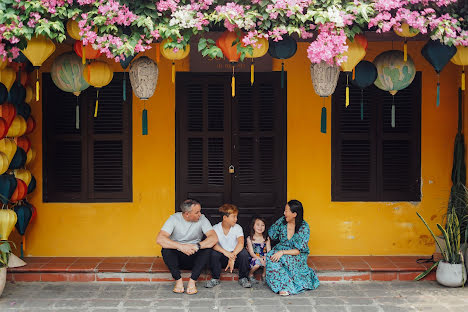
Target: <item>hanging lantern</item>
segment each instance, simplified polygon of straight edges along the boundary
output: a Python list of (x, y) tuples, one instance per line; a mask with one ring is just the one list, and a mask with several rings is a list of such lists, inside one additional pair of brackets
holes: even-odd
[[(274, 58), (283, 60), (288, 59), (295, 55), (297, 48), (297, 43), (292, 37), (288, 36), (283, 36), (283, 40), (279, 41), (274, 41), (270, 40), (269, 45), (268, 53)], [(284, 61), (282, 61), (281, 78), (281, 87), (284, 88)]]
[(27, 104), (31, 103), (31, 102), (33, 98), (33, 91), (31, 87), (30, 86), (26, 86), (25, 88), (26, 94), (25, 93), (25, 98), (24, 102), (29, 103)]
[(87, 65), (84, 70), (83, 76), (88, 84), (93, 86), (98, 89), (97, 92), (96, 100), (94, 117), (97, 118), (98, 107), (99, 89), (107, 85), (112, 81), (113, 77), (113, 73), (110, 67), (107, 63), (100, 61), (96, 61)]
[(7, 58), (5, 57), (0, 57), (0, 71), (7, 67), (8, 63), (9, 63)]
[(408, 55), (407, 61), (404, 63), (403, 56), (403, 52), (398, 50), (389, 50), (391, 51), (386, 51), (378, 55), (373, 62), (377, 69), (377, 78), (373, 84), (383, 91), (388, 91), (393, 97), (392, 111), (391, 116), (392, 116), (391, 123), (392, 127), (395, 128), (395, 114), (394, 95), (399, 91), (409, 86), (415, 77), (416, 71), (412, 58)]
[(445, 66), (455, 54), (456, 54), (457, 50), (455, 46), (449, 46), (445, 45), (438, 41), (429, 40), (422, 49), (421, 53), (428, 62), (432, 65), (435, 70), (437, 74), (437, 93), (436, 104), (438, 108), (440, 101), (440, 73)]
[(35, 160), (36, 154), (35, 150), (31, 147), (27, 153), (27, 155), (25, 165), (28, 165)]
[(55, 46), (53, 42), (48, 38), (39, 35), (30, 39), (27, 43), (27, 47), (21, 51), (28, 59), (32, 63), (36, 70), (36, 101), (39, 101), (39, 92), (40, 88), (39, 81), (38, 69), (43, 63), (55, 50)]
[(0, 175), (4, 173), (8, 170), (9, 165), (8, 158), (6, 154), (2, 152), (0, 152)]
[(12, 159), (9, 165), (9, 169), (18, 169), (24, 167), (26, 162), (27, 157), (26, 153), (23, 149), (19, 148), (17, 148), (15, 154)]
[(464, 91), (465, 89), (465, 74), (464, 67), (468, 65), (468, 46), (464, 46), (458, 45), (460, 46), (456, 46), (457, 50), (456, 54), (452, 57), (451, 61), (455, 64), (461, 66), (462, 66), (461, 86), (461, 90)]
[(310, 72), (313, 86), (315, 91), (317, 95), (324, 98), (324, 105), (321, 112), (321, 132), (326, 134), (327, 124), (327, 113), (325, 105), (325, 98), (329, 96), (334, 93), (338, 81), (340, 70), (338, 66), (330, 65), (325, 62), (323, 62), (316, 64), (310, 64)]
[(8, 98), (8, 90), (4, 84), (2, 83), (0, 83), (0, 104), (4, 103)]
[(7, 132), (7, 137), (16, 137), (21, 136), (25, 134), (27, 128), (27, 124), (24, 118), (18, 114), (13, 120), (13, 121)]
[(86, 89), (90, 86), (86, 81), (83, 75), (84, 67), (80, 59), (76, 54), (70, 52), (61, 55), (55, 59), (52, 65), (51, 72), (51, 77), (54, 83), (57, 87), (63, 91), (72, 93), (76, 96), (79, 96), (81, 92)]
[(30, 171), (26, 169), (16, 169), (12, 171), (15, 177), (23, 181), (28, 186), (31, 180), (32, 176)]
[(36, 187), (36, 183), (37, 183), (35, 178), (32, 174), (31, 180), (28, 186), (27, 194), (28, 194), (32, 193), (35, 189)]
[(6, 86), (7, 90), (9, 91), (16, 79), (16, 74), (15, 70), (10, 67), (7, 67), (0, 71), (0, 83), (1, 83)]
[(0, 117), (0, 139), (3, 139), (6, 135), (8, 131), (7, 123), (4, 118)]
[(17, 111), (13, 104), (9, 103), (5, 103), (1, 105), (0, 106), (0, 117), (1, 117), (6, 120), (7, 125), (7, 129), (10, 128), (11, 125), (17, 113)]
[(348, 47), (347, 51), (343, 53), (343, 56), (347, 57), (347, 60), (342, 63), (341, 66), (342, 71), (346, 73), (346, 89), (345, 106), (348, 107), (349, 105), (349, 76), (354, 69), (357, 64), (363, 59), (366, 53), (367, 45), (367, 40), (364, 35), (357, 34), (351, 42), (348, 38), (346, 41)]
[(0, 209), (0, 239), (3, 240), (7, 240), (17, 221), (17, 216), (15, 212), (13, 210), (9, 209)]
[(20, 136), (22, 137), (18, 137), (14, 138), (14, 140), (17, 146), (18, 147), (22, 148), (26, 153), (28, 152), (31, 146), (31, 142), (28, 137), (24, 136)]
[(247, 53), (246, 56), (247, 57), (252, 59), (251, 68), (251, 85), (253, 85), (254, 81), (254, 58), (259, 58), (263, 56), (268, 52), (269, 44), (268, 40), (264, 38), (258, 38), (256, 43), (252, 46), (253, 49), (252, 53)]
[(17, 149), (17, 147), (13, 139), (7, 138), (3, 138), (5, 139), (0, 140), (0, 152), (2, 152), (7, 156), (9, 165), (13, 158), (16, 153)]
[[(236, 87), (234, 70), (237, 63), (240, 59), (241, 53), (237, 50), (240, 43), (241, 39), (244, 35), (240, 30), (232, 31), (227, 30), (217, 39), (216, 44), (218, 48), (220, 48), (225, 58), (231, 63), (232, 67), (231, 89), (231, 93), (232, 97), (235, 97), (235, 85)], [(236, 45), (234, 43), (237, 41)]]
[(407, 59), (407, 38), (411, 38), (419, 34), (419, 30), (414, 28), (410, 27), (408, 23), (404, 22), (399, 27), (395, 25), (393, 28), (394, 32), (399, 36), (404, 38), (404, 60), (406, 63)]
[(86, 64), (86, 59), (96, 59), (100, 57), (101, 53), (99, 50), (95, 50), (91, 45), (88, 45), (84, 46), (82, 42), (77, 40), (74, 44), (74, 50), (77, 55), (82, 59), (82, 65)]
[[(154, 61), (147, 57), (143, 56), (134, 61), (130, 66), (129, 73), (131, 85), (134, 93), (137, 97), (143, 100), (147, 100), (154, 94), (157, 83), (159, 71), (157, 65)], [(146, 107), (144, 107), (142, 114), (142, 135), (148, 135), (147, 112)]]
[(15, 82), (11, 88), (8, 94), (8, 100), (6, 100), (17, 107), (17, 108), (24, 102), (26, 94), (26, 90), (19, 82)]
[(171, 42), (173, 41), (170, 38), (163, 40), (160, 45), (160, 51), (162, 55), (166, 58), (170, 60), (172, 60), (172, 83), (175, 83), (175, 61), (177, 60), (181, 60), (188, 56), (190, 52), (190, 45), (186, 45), (185, 49), (180, 49), (176, 51), (175, 52), (173, 48), (165, 48), (166, 44)]
[(374, 83), (377, 78), (377, 70), (375, 66), (372, 62), (366, 61), (360, 61), (355, 68), (355, 79), (351, 83), (361, 89), (360, 109), (361, 115), (361, 120), (363, 120), (363, 95), (364, 89), (370, 86)]
[(15, 190), (16, 190), (17, 182), (16, 178), (12, 175), (7, 174), (5, 175), (0, 175), (0, 200), (2, 204), (8, 204), (10, 199), (12, 196)]
[(32, 117), (34, 116), (30, 116), (27, 120), (26, 122), (27, 126), (25, 134), (29, 134), (33, 132), (36, 126), (36, 123), (34, 118)]
[(126, 101), (127, 93), (126, 84), (127, 86), (126, 70), (127, 68), (130, 64), (133, 59), (134, 59), (135, 55), (131, 55), (126, 57), (125, 58), (120, 60), (121, 67), (124, 69), (123, 85), (122, 86), (123, 89), (122, 94), (123, 101)]
[(10, 199), (11, 202), (17, 202), (20, 200), (24, 199), (24, 198), (27, 194), (27, 187), (25, 182), (17, 178), (16, 179), (17, 185), (15, 190), (12, 195)]
[(66, 28), (67, 32), (72, 39), (77, 40), (81, 40), (80, 29), (76, 20), (70, 19), (69, 19), (66, 24)]
[(17, 215), (17, 222), (15, 226), (19, 234), (22, 235), (21, 252), (21, 256), (23, 256), (25, 249), (26, 251), (25, 234), (26, 230), (29, 223), (31, 219), (32, 215), (31, 209), (29, 208), (28, 203), (23, 203), (25, 204), (19, 205), (14, 207), (14, 210)]
[[(18, 107), (17, 114), (23, 117), (25, 121), (25, 122), (24, 126), (27, 127), (26, 121), (29, 117), (31, 113), (31, 108), (29, 104), (22, 102)], [(23, 131), (26, 131), (26, 127), (25, 130)]]

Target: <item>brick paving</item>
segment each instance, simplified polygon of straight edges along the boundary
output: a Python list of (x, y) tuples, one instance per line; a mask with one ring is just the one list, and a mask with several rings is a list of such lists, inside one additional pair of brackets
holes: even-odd
[(243, 289), (236, 282), (228, 281), (213, 289), (206, 289), (199, 282), (197, 295), (176, 294), (172, 293), (173, 283), (56, 283), (14, 283), (8, 282), (0, 301), (0, 311), (84, 311), (88, 312), (95, 311), (109, 312), (117, 311), (194, 312), (217, 311), (248, 312), (252, 311), (283, 312), (375, 312), (422, 311), (468, 311), (468, 288), (459, 288), (451, 289), (440, 286), (435, 282), (426, 281), (422, 282), (323, 282), (317, 290), (305, 292), (296, 296), (281, 297), (273, 293), (264, 285), (256, 285), (251, 289)]

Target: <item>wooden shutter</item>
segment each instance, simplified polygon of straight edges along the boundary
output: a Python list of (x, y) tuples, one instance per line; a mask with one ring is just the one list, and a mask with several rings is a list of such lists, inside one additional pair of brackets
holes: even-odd
[[(350, 105), (345, 108), (345, 76), (341, 74), (332, 102), (332, 201), (420, 201), (420, 138), (421, 74), (417, 73), (413, 83), (407, 88), (398, 92), (393, 99), (390, 94), (379, 89), (372, 85), (363, 91), (363, 117), (361, 121), (361, 90), (354, 86), (350, 85)], [(391, 113), (392, 100), (396, 103), (396, 128), (391, 128)]]

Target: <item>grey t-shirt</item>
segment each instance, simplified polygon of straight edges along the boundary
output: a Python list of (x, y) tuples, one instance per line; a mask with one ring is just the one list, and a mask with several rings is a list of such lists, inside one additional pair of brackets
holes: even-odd
[(192, 222), (186, 221), (183, 217), (181, 211), (170, 216), (161, 229), (170, 234), (170, 239), (177, 242), (185, 244), (195, 244), (200, 242), (204, 234), (213, 229), (208, 219), (202, 214), (200, 218), (197, 222)]

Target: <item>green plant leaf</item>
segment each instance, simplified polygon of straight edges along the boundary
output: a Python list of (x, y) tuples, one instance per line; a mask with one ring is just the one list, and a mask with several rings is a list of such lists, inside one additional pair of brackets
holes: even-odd
[(436, 262), (433, 265), (425, 271), (421, 273), (413, 279), (416, 281), (418, 281), (420, 280), (426, 276), (436, 267), (437, 267), (440, 261), (440, 260)]

